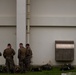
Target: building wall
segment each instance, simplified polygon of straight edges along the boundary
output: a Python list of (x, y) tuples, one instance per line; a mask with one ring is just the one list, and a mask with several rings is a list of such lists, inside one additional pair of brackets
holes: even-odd
[(76, 4), (75, 5), (76, 1), (76, 0), (31, 0), (31, 25), (36, 26), (34, 25), (38, 26), (36, 25), (42, 26), (40, 25), (45, 26), (76, 26), (76, 21), (75, 23), (76, 17), (76, 8), (75, 10)]
[[(15, 49), (16, 52), (16, 0), (0, 0), (0, 51), (3, 54), (4, 49), (6, 48), (8, 43), (11, 43), (13, 48)], [(5, 60), (4, 59), (3, 56), (0, 57), (0, 64), (5, 64)], [(16, 59), (15, 59), (15, 62), (16, 62)], [(16, 58), (16, 57), (15, 58)]]
[(76, 38), (75, 34), (76, 32), (76, 28), (68, 27), (70, 28), (60, 27), (31, 27), (30, 41), (32, 50), (33, 50), (33, 59), (32, 60), (33, 64), (38, 65), (45, 64), (49, 62), (50, 62), (54, 65), (57, 65), (62, 64), (64, 63), (59, 63), (55, 61), (55, 41), (58, 40), (70, 40), (68, 41), (73, 40), (75, 44), (74, 57), (74, 61), (71, 63), (74, 65), (76, 65)]
[(74, 65), (76, 65), (76, 35), (75, 37), (76, 29), (76, 8), (75, 10), (76, 4), (76, 0), (31, 0), (31, 26), (30, 37), (30, 41), (31, 47), (33, 51), (33, 56), (32, 63), (33, 61), (32, 65), (33, 64), (39, 65), (48, 63), (50, 60), (53, 65), (63, 64), (64, 63), (59, 63), (55, 61), (55, 40), (73, 40), (75, 43), (74, 57), (74, 61), (71, 63)]
[(0, 0), (0, 27), (1, 25), (4, 26), (9, 26), (7, 25), (12, 26), (14, 25), (15, 27), (16, 23), (16, 0)]
[[(16, 51), (16, 28), (15, 27), (0, 27), (0, 51), (3, 54), (4, 49), (6, 48), (8, 43), (11, 43), (12, 47)], [(0, 64), (5, 64), (5, 61), (3, 55), (0, 57)], [(16, 59), (15, 59), (15, 63), (16, 63)], [(16, 58), (16, 57), (15, 57)]]
[[(31, 24), (30, 22), (31, 26), (30, 37), (30, 42), (33, 53), (32, 64), (37, 65), (45, 64), (49, 62), (50, 60), (53, 65), (61, 64), (55, 61), (55, 40), (74, 40), (75, 44), (76, 42), (76, 38), (75, 40), (76, 36), (75, 37), (76, 29), (76, 8), (75, 10), (76, 4), (76, 0), (31, 0)], [(16, 26), (15, 28), (16, 24), (16, 0), (0, 0), (0, 33), (2, 36), (0, 38), (1, 43), (0, 44), (0, 50), (2, 53), (5, 47), (8, 42), (12, 43), (13, 48), (16, 50), (16, 34), (17, 36), (16, 31)], [(0, 57), (0, 64), (4, 64), (4, 58), (2, 57)], [(74, 65), (76, 65), (76, 58), (73, 59), (75, 60), (71, 63)], [(73, 56), (76, 56), (76, 47), (75, 49), (75, 53), (74, 53), (75, 55)], [(5, 36), (8, 35), (7, 37)], [(3, 40), (4, 42), (1, 41)], [(17, 60), (16, 58), (15, 60)], [(9, 39), (11, 40), (8, 40)]]

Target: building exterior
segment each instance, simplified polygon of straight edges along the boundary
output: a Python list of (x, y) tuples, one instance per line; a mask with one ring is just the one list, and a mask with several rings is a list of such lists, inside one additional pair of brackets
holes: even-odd
[[(54, 65), (57, 65), (62, 64), (55, 61), (55, 40), (73, 40), (75, 44), (74, 57), (74, 61), (70, 63), (73, 63), (71, 64), (76, 65), (76, 34), (75, 36), (76, 30), (76, 0), (31, 0), (31, 3), (30, 1), (28, 5), (26, 1), (27, 0), (0, 0), (0, 51), (3, 52), (3, 51), (6, 47), (7, 43), (11, 43), (13, 48), (14, 48), (16, 52), (15, 61), (16, 65), (18, 63), (17, 56), (18, 49), (18, 45), (21, 41), (24, 45), (29, 42), (33, 52), (32, 64), (35, 65), (40, 65), (45, 64), (49, 62), (50, 62)], [(30, 6), (29, 9), (30, 12), (29, 13), (30, 17), (28, 19), (27, 16), (27, 6)], [(4, 59), (1, 55), (0, 60), (0, 64), (4, 64)], [(29, 19), (29, 22), (26, 21)], [(27, 24), (28, 22), (29, 24)], [(27, 25), (31, 25), (29, 26)], [(27, 28), (29, 27), (29, 29)]]

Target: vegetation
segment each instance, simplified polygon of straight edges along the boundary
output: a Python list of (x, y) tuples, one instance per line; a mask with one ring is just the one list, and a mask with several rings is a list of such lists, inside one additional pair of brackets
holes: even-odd
[[(60, 67), (54, 67), (50, 70), (37, 71), (33, 72), (31, 71), (24, 73), (14, 73), (14, 75), (56, 75), (61, 75), (61, 73), (74, 72), (76, 72), (76, 68), (73, 70), (62, 71), (61, 72)], [(0, 75), (13, 75), (12, 73), (4, 73), (4, 70), (2, 74), (1, 72)], [(0, 68), (1, 70), (1, 66)], [(3, 69), (3, 68), (2, 67), (2, 69)]]

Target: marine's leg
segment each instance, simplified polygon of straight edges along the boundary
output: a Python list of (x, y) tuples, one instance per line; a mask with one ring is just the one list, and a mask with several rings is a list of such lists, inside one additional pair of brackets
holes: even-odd
[(19, 64), (21, 73), (23, 73), (24, 67), (22, 59), (21, 61), (20, 59)]
[(26, 66), (26, 71), (29, 71), (30, 69), (30, 63), (31, 61), (29, 57), (27, 57), (26, 59), (25, 68)]
[(9, 58), (7, 56), (6, 61), (6, 67), (8, 74), (10, 71), (10, 67)]
[(10, 60), (10, 69), (13, 74), (15, 72), (15, 68), (14, 61), (11, 57)]

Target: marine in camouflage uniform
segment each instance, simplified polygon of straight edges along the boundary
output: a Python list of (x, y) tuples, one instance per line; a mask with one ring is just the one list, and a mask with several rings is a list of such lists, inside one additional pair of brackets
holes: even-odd
[(19, 46), (20, 47), (18, 51), (18, 56), (20, 69), (21, 69), (21, 73), (25, 72), (25, 60), (26, 54), (26, 50), (23, 46), (23, 43), (20, 43)]
[(4, 50), (3, 55), (6, 60), (6, 64), (7, 72), (11, 72), (10, 71), (14, 72), (14, 68), (15, 66), (14, 62), (13, 57), (15, 54), (15, 53), (14, 49), (11, 48), (11, 44), (8, 44), (6, 49)]
[(27, 72), (29, 70), (31, 61), (32, 55), (32, 51), (29, 44), (26, 44), (26, 61), (25, 61)]

